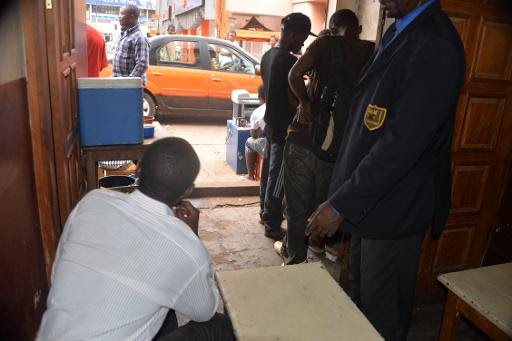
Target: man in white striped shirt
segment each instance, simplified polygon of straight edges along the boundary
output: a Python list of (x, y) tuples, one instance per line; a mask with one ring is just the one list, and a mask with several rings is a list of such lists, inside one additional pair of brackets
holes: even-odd
[[(209, 255), (197, 235), (199, 211), (188, 202), (182, 201), (191, 191), (200, 166), (198, 157), (188, 142), (178, 138), (167, 138), (154, 142), (148, 149), (141, 160), (139, 190), (127, 194), (106, 190), (95, 190), (87, 194), (77, 205), (69, 216), (60, 240), (52, 273), (52, 286), (48, 297), (47, 306), (39, 331), (38, 340), (235, 340), (228, 317), (215, 313), (219, 302), (219, 293), (214, 281)], [(185, 315), (194, 321), (178, 329), (175, 312)]]

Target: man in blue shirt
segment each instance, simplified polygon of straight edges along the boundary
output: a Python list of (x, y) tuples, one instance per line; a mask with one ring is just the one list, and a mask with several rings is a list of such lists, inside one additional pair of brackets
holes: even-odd
[(138, 25), (139, 9), (134, 5), (127, 5), (121, 8), (119, 15), (119, 20), (122, 30), (121, 36), (117, 44), (116, 51), (113, 62), (113, 77), (140, 77), (144, 86), (146, 83), (146, 77), (145, 73), (148, 67), (149, 57), (149, 43), (142, 33)]
[(422, 239), (430, 225), (436, 234), (441, 232), (447, 219), (450, 203), (451, 180), (450, 175), (450, 150), (455, 112), (459, 91), (463, 83), (465, 69), (464, 50), (459, 35), (436, 0), (380, 0), (389, 16), (396, 18), (383, 37), (380, 48), (361, 74), (331, 181), (328, 198), (312, 215), (306, 233), (315, 236), (330, 236), (339, 229), (352, 234), (350, 256), (349, 294), (369, 320), (386, 340), (405, 340), (409, 325)]

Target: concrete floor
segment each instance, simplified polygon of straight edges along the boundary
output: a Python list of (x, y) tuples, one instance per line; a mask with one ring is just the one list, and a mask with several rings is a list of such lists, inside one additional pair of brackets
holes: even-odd
[(226, 161), (226, 119), (187, 119), (171, 117), (161, 121), (162, 126), (166, 129), (169, 135), (184, 138), (193, 146), (201, 162), (201, 169), (196, 182), (196, 186), (201, 187), (214, 185), (227, 187), (230, 186), (252, 186), (256, 188), (258, 186), (258, 182), (245, 179), (240, 175), (236, 174)]

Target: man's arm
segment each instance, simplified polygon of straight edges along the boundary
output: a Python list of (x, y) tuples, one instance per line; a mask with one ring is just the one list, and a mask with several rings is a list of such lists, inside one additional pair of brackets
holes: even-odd
[(144, 37), (140, 36), (136, 41), (135, 46), (135, 66), (129, 76), (132, 77), (142, 77), (146, 71), (148, 67), (149, 53), (149, 47), (148, 43)]
[(306, 123), (312, 120), (311, 105), (303, 77), (306, 73), (314, 68), (316, 59), (309, 48), (304, 54), (294, 65), (290, 70), (288, 78), (290, 89), (295, 95), (298, 101), (297, 116), (297, 120), (301, 123)]
[(288, 76), (289, 85), (291, 90), (295, 95), (298, 101), (297, 106), (297, 116), (294, 118), (300, 123), (309, 123), (313, 118), (311, 111), (311, 100), (308, 95), (304, 80), (304, 76), (310, 71), (318, 67), (318, 64), (322, 62), (322, 53), (325, 53), (327, 38), (318, 38), (307, 49), (303, 56), (301, 56), (291, 69)]
[(215, 282), (213, 272), (210, 263), (205, 263), (202, 267), (198, 269), (196, 273), (182, 292), (173, 307), (175, 311), (188, 317), (197, 322), (205, 322), (212, 318), (216, 311), (220, 300), (219, 292)]
[(250, 131), (250, 136), (256, 139), (257, 138), (259, 138), (261, 132), (261, 128), (257, 127), (258, 128), (251, 128)]
[(383, 196), (391, 190), (412, 168), (431, 143), (439, 129), (450, 121), (454, 98), (459, 91), (461, 72), (463, 65), (459, 65), (459, 57), (455, 48), (445, 40), (437, 39), (411, 56), (411, 63), (407, 67), (408, 71), (392, 104), (392, 116), (384, 123), (382, 135), (369, 152), (361, 161), (348, 180), (329, 198), (329, 204), (347, 220), (357, 224)]
[(198, 234), (198, 227), (200, 211), (196, 208), (188, 201), (180, 201), (176, 206), (174, 211), (177, 218), (178, 218), (187, 224), (197, 236)]

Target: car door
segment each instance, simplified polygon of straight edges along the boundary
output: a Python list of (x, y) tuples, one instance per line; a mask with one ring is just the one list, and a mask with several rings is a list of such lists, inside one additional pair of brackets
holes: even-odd
[(150, 66), (147, 71), (148, 83), (151, 83), (151, 88), (155, 90), (155, 95), (160, 98), (160, 103), (162, 103), (170, 109), (185, 109), (189, 108), (198, 109), (208, 108), (208, 93), (209, 71), (202, 66), (200, 55), (200, 42), (196, 40), (184, 40), (177, 39), (163, 41), (160, 47), (155, 50), (155, 65)]
[(208, 51), (210, 59), (209, 98), (209, 102), (210, 108), (218, 110), (232, 110), (231, 94), (232, 90), (239, 89), (244, 89), (252, 93), (257, 93), (258, 86), (262, 83), (260, 75), (256, 75), (256, 67), (255, 62), (236, 49), (226, 45), (210, 42), (208, 45)]

